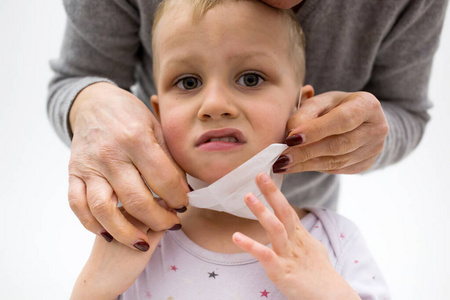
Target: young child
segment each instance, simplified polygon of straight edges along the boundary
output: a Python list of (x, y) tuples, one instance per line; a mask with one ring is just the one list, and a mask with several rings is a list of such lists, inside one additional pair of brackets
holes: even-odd
[[(179, 215), (183, 227), (180, 231), (153, 232), (124, 212), (126, 217), (148, 235), (151, 245), (147, 252), (134, 251), (115, 241), (109, 243), (97, 237), (90, 257), (73, 288), (72, 299), (291, 299), (389, 299), (389, 293), (382, 276), (356, 227), (349, 221), (329, 210), (292, 208), (267, 174), (261, 173), (256, 178), (257, 185), (273, 209), (273, 213), (251, 193), (245, 195), (245, 202), (258, 220), (242, 218), (227, 213), (194, 207)], [(154, 79), (159, 93), (151, 98), (156, 116), (160, 120), (167, 146), (174, 159), (186, 173), (206, 183), (211, 184), (238, 167), (271, 144), (283, 142), (286, 137), (286, 122), (297, 107), (299, 100), (306, 101), (314, 94), (311, 86), (303, 86), (304, 70), (304, 47), (301, 29), (290, 11), (279, 10), (255, 0), (164, 0), (154, 19), (153, 34)]]

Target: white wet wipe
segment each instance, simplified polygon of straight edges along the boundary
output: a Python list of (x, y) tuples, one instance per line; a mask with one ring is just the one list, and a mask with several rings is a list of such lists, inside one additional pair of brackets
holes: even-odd
[(189, 204), (194, 207), (202, 208), (225, 212), (239, 217), (257, 220), (245, 203), (244, 197), (247, 193), (251, 192), (264, 204), (272, 211), (272, 209), (256, 185), (255, 178), (260, 172), (266, 172), (272, 179), (279, 189), (281, 188), (283, 175), (273, 173), (272, 167), (282, 152), (289, 147), (284, 144), (272, 144), (238, 167), (215, 182), (209, 185), (202, 181), (187, 174), (187, 181), (194, 190), (188, 194), (189, 200)]

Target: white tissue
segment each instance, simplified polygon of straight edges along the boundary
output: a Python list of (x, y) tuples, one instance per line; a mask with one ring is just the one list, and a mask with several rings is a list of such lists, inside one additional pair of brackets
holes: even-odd
[(244, 197), (247, 193), (251, 192), (272, 211), (273, 211), (260, 191), (255, 182), (256, 175), (262, 172), (266, 172), (272, 179), (279, 189), (282, 186), (283, 175), (273, 173), (272, 168), (273, 165), (280, 155), (288, 146), (284, 144), (272, 144), (241, 165), (237, 168), (215, 182), (209, 185), (202, 181), (187, 174), (187, 181), (195, 191), (188, 193), (189, 200), (189, 204), (194, 207), (202, 208), (225, 212), (239, 217), (257, 220), (245, 203)]

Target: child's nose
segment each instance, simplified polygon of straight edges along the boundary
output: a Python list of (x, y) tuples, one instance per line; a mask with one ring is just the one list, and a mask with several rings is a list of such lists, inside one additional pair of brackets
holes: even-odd
[(205, 89), (201, 106), (198, 112), (198, 118), (203, 121), (211, 119), (216, 120), (223, 118), (235, 118), (239, 115), (239, 110), (235, 104), (232, 93), (225, 88), (218, 86), (212, 86), (208, 89)]

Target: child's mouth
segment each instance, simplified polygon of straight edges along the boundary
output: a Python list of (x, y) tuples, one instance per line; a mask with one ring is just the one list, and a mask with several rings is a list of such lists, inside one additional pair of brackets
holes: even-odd
[(227, 150), (234, 149), (246, 143), (243, 133), (239, 130), (234, 128), (223, 128), (221, 129), (216, 129), (208, 131), (201, 135), (198, 139), (196, 145), (199, 149), (209, 151), (214, 151)]
[(238, 143), (238, 142), (237, 138), (233, 137), (222, 137), (220, 138), (213, 138), (209, 139), (206, 143), (215, 142), (223, 142), (234, 143)]

